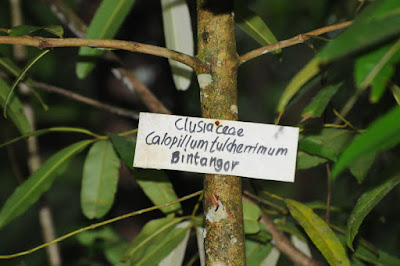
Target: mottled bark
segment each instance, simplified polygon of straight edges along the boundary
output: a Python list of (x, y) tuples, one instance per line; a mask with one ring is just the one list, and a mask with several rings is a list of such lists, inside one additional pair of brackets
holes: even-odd
[[(234, 20), (232, 10), (232, 1), (215, 1), (199, 0), (197, 5), (198, 17), (198, 53), (197, 58), (211, 69), (211, 73), (197, 73), (200, 86), (202, 117), (215, 119), (216, 126), (224, 122), (218, 120), (237, 120), (238, 116), (237, 99), (237, 71), (239, 64), (239, 57), (236, 51)], [(245, 265), (245, 252), (242, 207), (242, 192), (241, 179), (235, 176), (205, 174), (204, 189), (205, 239), (206, 265)]]

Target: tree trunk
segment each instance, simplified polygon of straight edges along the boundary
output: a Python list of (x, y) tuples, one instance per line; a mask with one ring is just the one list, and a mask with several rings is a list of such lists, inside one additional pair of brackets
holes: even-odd
[[(222, 123), (219, 119), (230, 120), (237, 120), (238, 116), (237, 99), (237, 71), (239, 64), (239, 57), (236, 51), (234, 20), (232, 10), (233, 5), (232, 1), (222, 1), (198, 0), (197, 6), (198, 18), (198, 59), (210, 67), (212, 73), (197, 73), (200, 86), (202, 117), (215, 119), (216, 127)], [(241, 198), (242, 192), (241, 179), (235, 176), (217, 175), (206, 174), (204, 182), (205, 241), (206, 265), (245, 265), (245, 250), (243, 224), (242, 202)]]

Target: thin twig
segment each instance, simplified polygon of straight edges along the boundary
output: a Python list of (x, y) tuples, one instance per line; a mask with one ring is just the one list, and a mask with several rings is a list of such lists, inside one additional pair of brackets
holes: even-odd
[[(137, 120), (139, 116), (138, 112), (133, 111), (115, 106), (103, 103), (99, 101), (81, 95), (59, 87), (47, 83), (39, 82), (31, 79), (32, 84), (37, 88), (49, 92), (58, 94), (63, 96), (86, 104), (115, 114), (133, 119)], [(4, 72), (0, 71), (0, 78), (7, 79), (11, 78)]]
[(106, 104), (101, 102), (81, 95), (61, 88), (56, 86), (41, 82), (33, 81), (36, 88), (38, 88), (50, 92), (59, 94), (71, 99), (84, 103), (115, 114), (127, 117), (138, 120), (138, 113), (133, 111), (118, 107)]
[(326, 208), (325, 221), (329, 226), (330, 222), (330, 215), (331, 197), (331, 179), (330, 181), (331, 175), (330, 167), (329, 163), (326, 163), (325, 166), (326, 166), (327, 178), (327, 191)]
[[(301, 252), (293, 246), (286, 236), (281, 233), (276, 227), (275, 225), (264, 212), (262, 212), (260, 221), (264, 224), (272, 236), (274, 242), (279, 251), (280, 251), (289, 257), (295, 264), (300, 265), (308, 266), (313, 265), (321, 265), (318, 262), (308, 257)], [(243, 197), (243, 200), (254, 204), (254, 202), (247, 197)]]
[(42, 49), (60, 47), (90, 47), (95, 48), (116, 49), (153, 55), (171, 59), (189, 66), (198, 72), (203, 73), (209, 73), (211, 70), (195, 57), (162, 47), (146, 44), (130, 41), (107, 39), (95, 39), (73, 38), (47, 38), (36, 36), (20, 36), (16, 37), (12, 36), (0, 36), (0, 44), (18, 44), (35, 47)]
[(9, 259), (18, 257), (30, 254), (36, 251), (41, 249), (59, 242), (77, 234), (82, 232), (95, 229), (105, 225), (109, 224), (131, 217), (142, 214), (148, 212), (175, 204), (186, 200), (202, 194), (204, 191), (200, 191), (193, 193), (173, 201), (159, 205), (150, 207), (119, 216), (105, 221), (93, 224), (83, 228), (81, 228), (72, 232), (62, 236), (50, 242), (41, 245), (29, 250), (9, 255), (0, 255), (0, 259)]
[(246, 62), (257, 57), (271, 52), (277, 50), (298, 44), (303, 42), (311, 38), (311, 37), (320, 35), (329, 32), (344, 28), (349, 26), (353, 21), (347, 21), (340, 23), (320, 28), (306, 33), (300, 34), (296, 36), (286, 40), (270, 45), (255, 49), (245, 54), (240, 56), (240, 60), (241, 64)]
[(132, 71), (119, 67), (121, 68), (115, 68), (111, 71), (115, 74), (114, 75), (118, 76), (118, 73), (122, 74), (121, 80), (124, 82), (128, 82), (132, 83), (134, 87), (136, 92), (143, 101), (148, 109), (152, 112), (156, 113), (171, 114), (172, 112), (165, 107), (158, 99), (142, 82), (138, 80)]

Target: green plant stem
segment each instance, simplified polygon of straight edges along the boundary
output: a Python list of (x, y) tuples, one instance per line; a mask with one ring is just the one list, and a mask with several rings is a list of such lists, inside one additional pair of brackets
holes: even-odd
[[(203, 191), (200, 191), (193, 193), (176, 200), (156, 206), (154, 206), (140, 210), (136, 211), (123, 215), (101, 222), (93, 224), (83, 228), (81, 228), (72, 232), (62, 236), (50, 242), (41, 245), (26, 251), (21, 252), (9, 255), (0, 255), (0, 259), (10, 259), (30, 254), (41, 249), (53, 244), (59, 242), (75, 235), (82, 232), (95, 229), (102, 226), (109, 224), (131, 217), (138, 215), (158, 209), (178, 203), (197, 196), (202, 194)], [(191, 216), (187, 216), (186, 218), (191, 218)]]

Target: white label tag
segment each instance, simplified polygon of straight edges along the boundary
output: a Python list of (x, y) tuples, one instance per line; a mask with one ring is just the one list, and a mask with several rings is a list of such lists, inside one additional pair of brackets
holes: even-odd
[(140, 113), (139, 124), (133, 167), (177, 170), (202, 173), (230, 175), (278, 181), (294, 182), (299, 129), (295, 127), (280, 126), (264, 124), (179, 116), (147, 113)]

